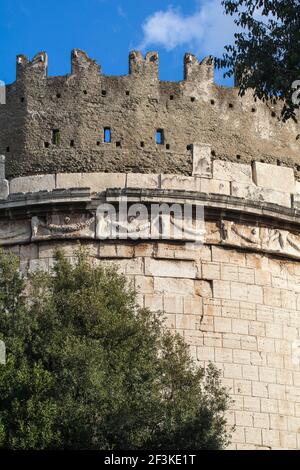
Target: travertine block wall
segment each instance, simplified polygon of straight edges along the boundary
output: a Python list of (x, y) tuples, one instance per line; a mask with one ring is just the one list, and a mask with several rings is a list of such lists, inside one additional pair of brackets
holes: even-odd
[[(234, 401), (228, 414), (228, 423), (236, 425), (231, 444), (232, 449), (300, 449), (300, 187), (291, 168), (257, 162), (251, 165), (212, 159), (209, 144), (192, 144), (193, 168), (192, 176), (163, 173), (140, 174), (136, 173), (61, 173), (14, 178), (8, 182), (5, 178), (4, 159), (0, 159), (0, 244), (13, 251), (20, 257), (21, 271), (41, 269), (48, 270), (52, 268), (54, 250), (59, 246), (65, 250), (66, 256), (73, 260), (79, 242), (87, 246), (92, 262), (107, 265), (115, 262), (119, 268), (138, 289), (138, 302), (154, 311), (164, 312), (167, 327), (177, 331), (184, 336), (197, 363), (205, 366), (211, 360), (221, 370), (224, 384), (229, 388)], [(142, 231), (140, 240), (101, 240), (102, 220), (96, 209), (104, 202), (118, 207), (118, 201), (126, 196), (130, 204), (141, 203), (148, 207), (153, 203), (204, 205), (205, 231), (202, 245), (196, 245), (192, 234), (187, 240), (190, 246), (170, 235), (167, 239), (154, 240)]]
[(209, 144), (198, 143), (193, 145), (192, 155), (193, 159), (193, 176), (188, 176), (173, 174), (161, 174), (153, 173), (149, 174), (137, 173), (63, 173), (27, 176), (14, 178), (7, 182), (2, 192), (0, 187), (0, 199), (6, 198), (8, 194), (47, 191), (51, 191), (55, 189), (76, 188), (90, 188), (92, 193), (102, 193), (108, 188), (132, 188), (189, 191), (208, 194), (216, 194), (235, 197), (252, 201), (270, 203), (289, 208), (293, 207), (298, 208), (300, 195), (300, 183), (296, 182), (294, 172), (292, 168), (278, 166), (255, 162), (253, 165), (236, 163), (219, 160), (212, 161)]
[[(190, 346), (192, 354), (198, 364), (204, 365), (211, 361), (221, 369), (224, 383), (229, 389), (234, 402), (228, 414), (228, 423), (236, 425), (230, 449), (300, 449), (300, 369), (296, 359), (294, 345), (300, 338), (300, 262), (218, 246), (205, 245), (194, 250), (186, 250), (183, 243), (125, 243), (85, 242), (94, 262), (107, 264), (116, 263), (138, 289), (140, 303), (154, 311), (164, 311), (167, 327), (175, 329), (182, 334)], [(49, 269), (53, 263), (53, 251), (58, 242), (42, 242), (11, 248), (21, 257), (21, 270)], [(59, 245), (64, 248), (66, 255), (72, 259), (78, 243), (60, 241)]]

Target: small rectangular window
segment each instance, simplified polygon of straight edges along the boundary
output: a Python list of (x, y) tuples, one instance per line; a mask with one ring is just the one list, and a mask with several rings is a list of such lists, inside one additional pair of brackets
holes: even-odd
[(52, 144), (57, 145), (59, 145), (60, 141), (60, 133), (59, 129), (53, 129), (52, 134)]
[(105, 128), (104, 129), (104, 142), (106, 143), (110, 143), (111, 141), (111, 129), (107, 127)]
[(163, 145), (164, 143), (164, 133), (163, 129), (158, 129), (156, 132), (156, 143), (159, 145)]

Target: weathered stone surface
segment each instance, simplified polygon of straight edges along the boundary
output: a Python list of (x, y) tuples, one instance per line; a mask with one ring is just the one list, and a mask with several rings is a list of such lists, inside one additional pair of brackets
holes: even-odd
[(300, 183), (299, 181), (295, 181), (295, 194), (299, 195), (300, 193)]
[(186, 295), (194, 295), (194, 282), (189, 279), (185, 279), (161, 277), (154, 277), (154, 290), (158, 292), (165, 293), (177, 294)]
[(199, 176), (208, 178), (212, 178), (212, 172), (211, 149), (211, 145), (207, 144), (194, 143), (192, 146), (193, 164), (192, 176)]
[(291, 194), (288, 192), (277, 191), (256, 186), (255, 184), (245, 185), (241, 183), (235, 182), (231, 182), (231, 195), (233, 196), (247, 199), (251, 201), (266, 202), (275, 204), (287, 207), (291, 207)]
[(213, 176), (215, 179), (229, 181), (234, 181), (242, 183), (248, 183), (248, 184), (252, 183), (252, 169), (250, 165), (248, 165), (237, 163), (228, 162), (219, 160), (214, 160), (213, 165)]
[[(11, 180), (10, 185), (10, 192), (34, 192), (46, 190), (73, 188), (91, 187), (92, 192), (102, 192), (109, 188), (124, 188), (126, 185), (128, 188), (155, 189), (159, 187), (161, 177), (161, 185), (162, 189), (202, 192), (208, 194), (230, 195), (252, 201), (270, 203), (280, 205), (286, 207), (291, 207), (292, 197), (293, 195), (293, 204), (296, 209), (299, 205), (299, 196), (290, 192), (278, 191), (257, 186), (253, 183), (249, 184), (212, 178), (194, 177), (186, 177), (181, 175), (135, 174), (83, 173), (73, 174), (67, 174), (49, 175), (38, 175), (28, 178), (24, 177)], [(3, 179), (3, 198), (5, 198), (7, 193), (7, 183)]]
[(200, 184), (201, 192), (209, 194), (217, 194), (230, 195), (230, 182), (228, 181), (215, 179), (201, 178), (200, 180)]
[(4, 155), (0, 155), (0, 180), (3, 179), (5, 179), (5, 161), (6, 159)]
[(35, 259), (39, 258), (41, 259), (45, 257), (49, 258), (53, 258), (54, 257), (54, 253), (53, 248), (50, 257), (48, 252), (48, 256), (43, 256), (43, 250), (39, 250), (38, 244), (31, 243), (26, 245), (21, 245), (20, 248), (19, 256), (21, 261), (27, 260), (30, 259)]
[(196, 275), (196, 268), (193, 262), (176, 260), (172, 261), (164, 260), (157, 260), (149, 258), (145, 258), (145, 275), (155, 276), (162, 277), (172, 277), (189, 278), (193, 279)]
[(300, 194), (297, 193), (292, 196), (292, 203), (294, 208), (299, 209), (300, 209)]
[(117, 261), (119, 262), (113, 261), (112, 260), (112, 264), (120, 268), (120, 271), (124, 273), (124, 274), (135, 275), (139, 275), (144, 274), (144, 265), (143, 258), (134, 258), (129, 260), (127, 259), (122, 259)]
[(126, 184), (126, 174), (114, 173), (59, 173), (56, 177), (56, 188), (65, 188), (86, 187), (90, 187), (92, 192), (102, 192), (109, 188), (124, 188)]
[(294, 172), (292, 168), (282, 167), (259, 162), (253, 162), (253, 178), (256, 185), (262, 187), (282, 192), (291, 193), (295, 193), (295, 181)]
[(200, 191), (200, 181), (198, 178), (194, 177), (187, 177), (180, 175), (171, 175), (162, 174), (161, 177), (161, 188), (164, 189), (185, 190), (192, 191)]
[(42, 191), (46, 190), (50, 191), (55, 189), (55, 174), (49, 174), (47, 175), (36, 175), (27, 177), (23, 177), (15, 178), (10, 181), (10, 193), (15, 193), (22, 192), (24, 193)]
[(20, 243), (25, 243), (30, 241), (31, 233), (31, 228), (29, 220), (0, 220), (0, 245), (9, 245)]
[(9, 184), (7, 180), (5, 179), (0, 179), (0, 200), (5, 199), (8, 197), (9, 193)]
[(127, 175), (126, 186), (128, 188), (158, 188), (159, 186), (159, 175), (157, 174), (150, 174), (132, 173), (128, 173)]

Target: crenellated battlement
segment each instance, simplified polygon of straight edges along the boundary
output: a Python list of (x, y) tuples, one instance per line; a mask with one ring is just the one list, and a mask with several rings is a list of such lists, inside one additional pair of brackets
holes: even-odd
[[(129, 53), (129, 75), (137, 75), (148, 76), (159, 80), (159, 54), (155, 51), (147, 52), (145, 56), (139, 51), (134, 50)], [(200, 80), (205, 81), (214, 82), (214, 65), (212, 56), (206, 57), (200, 62), (196, 56), (190, 53), (186, 53), (184, 57), (184, 80), (191, 81), (193, 80), (198, 81)], [(17, 55), (16, 62), (16, 77), (17, 81), (23, 79), (25, 75), (31, 76), (34, 75), (43, 78), (47, 78), (48, 70), (48, 56), (46, 52), (38, 52), (30, 61), (26, 55)], [(71, 53), (71, 75), (76, 75), (84, 73), (97, 73), (101, 75), (101, 67), (83, 51), (79, 49), (73, 49)]]
[(35, 55), (31, 61), (24, 55), (17, 55), (16, 62), (16, 77), (17, 81), (25, 78), (26, 77), (35, 77), (46, 78), (48, 71), (48, 56), (46, 52), (40, 52)]
[(205, 57), (200, 63), (194, 54), (186, 53), (184, 59), (184, 79), (188, 81), (198, 80), (206, 82), (213, 84), (214, 82), (214, 62), (212, 57)]
[(142, 53), (138, 51), (132, 51), (129, 55), (129, 74), (136, 74), (134, 75), (140, 74), (144, 76), (148, 76), (155, 79), (159, 80), (159, 57), (157, 52), (148, 52), (144, 58)]
[(78, 49), (73, 49), (71, 55), (71, 73), (75, 75), (77, 74), (86, 73), (96, 73), (100, 74), (101, 72), (101, 67), (93, 60), (89, 58), (85, 52)]
[(184, 79), (177, 82), (159, 80), (159, 57), (157, 52), (149, 52), (144, 56), (140, 51), (132, 51), (129, 55), (129, 74), (122, 76), (111, 76), (103, 74), (100, 66), (81, 49), (73, 49), (71, 56), (71, 72), (63, 76), (48, 76), (48, 58), (46, 52), (38, 52), (31, 61), (25, 55), (18, 55), (16, 81), (7, 87), (6, 105), (0, 105), (0, 153), (6, 156), (8, 178), (42, 173), (103, 171), (110, 172), (178, 173), (188, 176), (192, 174), (191, 146), (196, 142), (206, 142), (210, 145), (213, 158), (247, 164), (256, 161), (292, 167), (299, 180), (300, 174), (300, 125), (291, 120), (284, 124), (280, 119), (280, 102), (277, 107), (268, 102), (255, 101), (250, 91), (241, 99), (237, 88), (217, 85), (214, 80), (214, 64), (211, 56), (201, 60), (189, 53), (184, 56)]

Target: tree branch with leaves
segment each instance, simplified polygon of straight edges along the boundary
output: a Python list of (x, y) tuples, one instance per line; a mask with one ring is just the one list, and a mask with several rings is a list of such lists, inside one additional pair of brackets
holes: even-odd
[(222, 58), (216, 58), (216, 66), (227, 69), (225, 76), (235, 76), (235, 80), (240, 89), (240, 94), (243, 95), (247, 89), (251, 88), (254, 92), (254, 96), (264, 101), (268, 100), (274, 103), (282, 102), (282, 119), (286, 120), (290, 118), (297, 120), (297, 109), (299, 109), (300, 95), (296, 90), (297, 86), (295, 82), (300, 79), (300, 0), (222, 0), (226, 14), (233, 16), (238, 29), (235, 35), (234, 43), (226, 46)]

